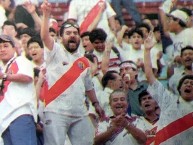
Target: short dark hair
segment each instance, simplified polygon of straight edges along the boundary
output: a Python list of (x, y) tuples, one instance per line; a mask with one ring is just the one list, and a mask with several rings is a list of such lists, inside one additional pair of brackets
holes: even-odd
[(7, 20), (3, 23), (2, 29), (3, 29), (5, 25), (9, 25), (14, 27), (15, 31), (17, 31), (17, 28), (15, 23), (11, 21)]
[(100, 40), (104, 42), (106, 40), (107, 36), (106, 32), (101, 28), (97, 28), (93, 30), (92, 30), (89, 35), (89, 38), (92, 44), (95, 40)]
[(49, 32), (53, 32), (53, 33), (57, 34), (56, 30), (54, 28), (50, 27), (49, 30)]
[(187, 27), (187, 24), (182, 21), (183, 20), (178, 19), (179, 21), (179, 25), (184, 28)]
[(181, 49), (181, 57), (183, 53), (185, 50), (192, 50), (193, 52), (193, 47), (191, 46), (187, 46)]
[(35, 42), (39, 44), (38, 45), (42, 48), (44, 48), (43, 42), (42, 41), (40, 37), (41, 36), (37, 36), (35, 37), (31, 37), (27, 43), (27, 46), (28, 48), (30, 44)]
[(138, 97), (138, 101), (141, 106), (142, 97), (150, 94), (149, 93), (147, 90), (143, 90), (143, 91), (139, 93)]
[(181, 94), (180, 90), (183, 83), (186, 79), (188, 79), (193, 80), (193, 75), (186, 75), (182, 77), (179, 82), (178, 85), (177, 89), (180, 95), (181, 95)]
[(120, 17), (116, 16), (115, 19), (116, 20), (118, 21), (121, 26), (122, 24)]
[(107, 71), (102, 78), (102, 80), (101, 80), (103, 88), (105, 88), (107, 85), (109, 80), (115, 80), (116, 78), (114, 74), (116, 74), (114, 73), (118, 74), (118, 72), (113, 70), (109, 70), (111, 71)]
[(137, 26), (138, 29), (141, 28), (145, 27), (148, 31), (149, 33), (151, 29), (150, 26), (146, 23), (142, 23)]
[(158, 25), (159, 26), (154, 27), (153, 32), (158, 32), (156, 31), (160, 32), (160, 26)]
[(82, 38), (86, 36), (89, 36), (90, 32), (88, 31), (84, 32), (83, 32), (80, 37)]
[(192, 10), (189, 9), (185, 7), (184, 7), (180, 9), (181, 11), (185, 12), (188, 16), (192, 16), (193, 14)]
[(131, 38), (131, 35), (132, 37), (134, 33), (135, 33), (139, 34), (143, 39), (144, 35), (143, 37), (143, 33), (140, 29), (135, 28), (131, 29), (128, 33), (128, 37)]
[(39, 34), (32, 28), (26, 27), (28, 28), (21, 29), (19, 33), (19, 37), (20, 36), (24, 34), (26, 34), (30, 36), (31, 37), (37, 36)]

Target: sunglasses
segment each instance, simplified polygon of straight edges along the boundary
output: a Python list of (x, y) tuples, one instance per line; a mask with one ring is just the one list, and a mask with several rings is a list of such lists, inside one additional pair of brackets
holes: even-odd
[(61, 28), (62, 27), (66, 28), (73, 27), (77, 29), (79, 29), (79, 25), (75, 23), (70, 23), (69, 22), (62, 24)]
[(171, 20), (175, 21), (179, 20), (179, 19), (172, 16), (171, 15), (168, 19), (170, 22)]

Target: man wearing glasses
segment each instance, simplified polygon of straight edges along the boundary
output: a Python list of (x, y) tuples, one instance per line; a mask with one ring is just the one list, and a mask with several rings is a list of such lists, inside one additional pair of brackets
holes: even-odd
[(46, 103), (45, 112), (44, 137), (46, 145), (63, 145), (65, 141), (66, 134), (68, 134), (70, 140), (73, 145), (89, 145), (93, 144), (94, 133), (94, 129), (88, 117), (88, 113), (87, 109), (85, 105), (85, 92), (88, 97), (91, 101), (96, 111), (100, 117), (104, 116), (104, 112), (99, 105), (98, 100), (97, 100), (91, 79), (90, 68), (88, 60), (80, 55), (77, 51), (80, 41), (79, 28), (77, 24), (73, 23), (65, 22), (61, 27), (60, 32), (61, 40), (61, 44), (55, 43), (53, 39), (48, 35), (49, 31), (48, 24), (49, 19), (51, 10), (51, 5), (45, 0), (42, 5), (43, 16), (43, 20), (41, 32), (41, 37), (46, 47), (45, 52), (46, 65), (48, 89), (45, 95), (45, 105)]
[(168, 74), (171, 76), (172, 74), (177, 72), (183, 70), (182, 62), (182, 58), (180, 56), (181, 49), (186, 46), (193, 46), (193, 40), (192, 42), (193, 34), (193, 29), (188, 27), (190, 18), (186, 12), (182, 9), (178, 9), (172, 10), (173, 7), (177, 4), (178, 0), (165, 0), (162, 5), (159, 9), (160, 9), (160, 14), (161, 22), (163, 26), (164, 34), (166, 37), (171, 39), (173, 43), (172, 44), (171, 50), (169, 50), (171, 54), (171, 58), (172, 62), (170, 67), (169, 67), (171, 74)]

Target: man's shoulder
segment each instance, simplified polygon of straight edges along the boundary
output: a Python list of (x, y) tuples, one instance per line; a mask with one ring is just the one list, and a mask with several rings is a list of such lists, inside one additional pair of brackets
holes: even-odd
[(20, 55), (21, 56), (18, 56), (14, 59), (17, 61), (25, 61), (23, 62), (33, 63), (31, 61), (24, 56)]

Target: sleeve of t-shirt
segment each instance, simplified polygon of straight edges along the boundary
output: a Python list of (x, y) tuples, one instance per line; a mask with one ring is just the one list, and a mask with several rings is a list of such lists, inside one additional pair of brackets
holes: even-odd
[(77, 14), (76, 5), (74, 1), (73, 0), (70, 2), (68, 14), (68, 19), (72, 19), (77, 20)]
[(110, 2), (106, 2), (106, 7), (107, 17), (109, 18), (116, 15), (115, 11), (113, 9), (109, 3)]
[(94, 88), (94, 84), (93, 84), (91, 75), (91, 71), (90, 67), (88, 68), (87, 69), (87, 70), (85, 78), (85, 87), (86, 91), (92, 90)]
[(54, 42), (53, 48), (54, 49), (50, 50), (46, 47), (44, 47), (44, 58), (46, 62), (48, 62), (52, 61), (54, 56), (55, 56), (56, 53), (60, 51), (60, 47), (61, 47), (58, 43)]
[(167, 89), (157, 80), (156, 80), (153, 84), (148, 86), (148, 91), (152, 97), (156, 100), (159, 106), (162, 111), (166, 109), (173, 101), (177, 101), (178, 96), (177, 96), (172, 93)]
[(18, 68), (18, 72), (16, 73), (21, 74), (31, 77), (32, 79), (34, 76), (33, 67), (34, 69), (32, 62), (31, 62), (26, 58), (22, 56), (21, 56), (17, 58), (16, 61)]

